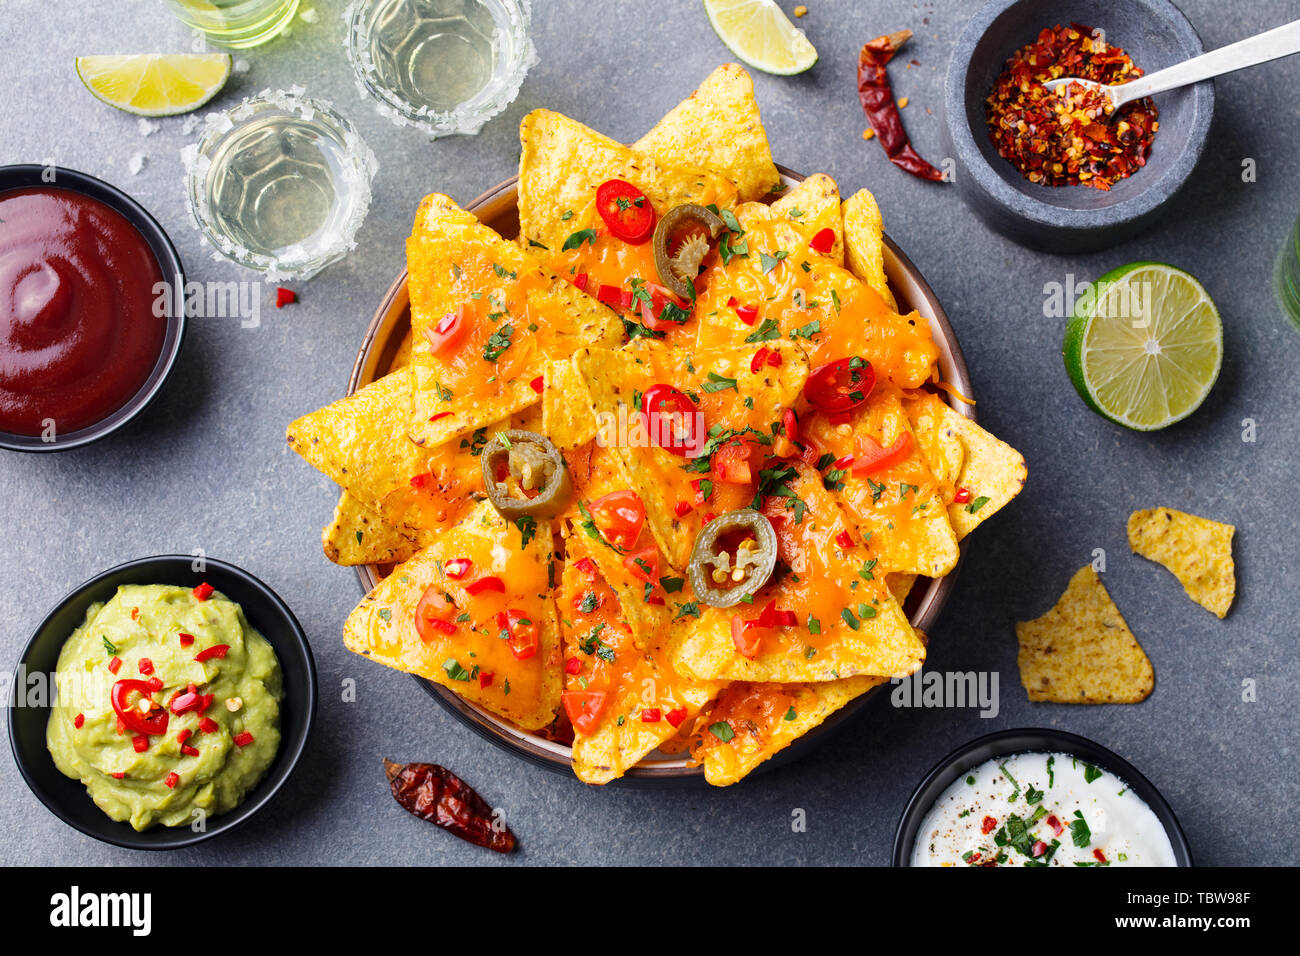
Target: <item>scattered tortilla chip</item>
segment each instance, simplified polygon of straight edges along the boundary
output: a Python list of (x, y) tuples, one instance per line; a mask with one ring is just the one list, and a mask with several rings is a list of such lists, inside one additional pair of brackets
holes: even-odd
[[(936, 395), (925, 394), (905, 400), (904, 404), (916, 438), (940, 481), (950, 484), (954, 492), (964, 489), (969, 500), (960, 503), (949, 499), (948, 517), (959, 541), (1017, 496), (1025, 484), (1027, 473), (1024, 457), (1013, 448), (956, 411)], [(960, 442), (960, 456), (952, 449), (953, 440)], [(952, 465), (959, 460), (955, 473)]]
[(579, 447), (593, 440), (596, 435), (596, 422), (592, 413), (591, 402), (585, 382), (570, 359), (552, 362), (545, 376), (545, 384), (542, 396), (542, 431), (562, 451)]
[(340, 496), (332, 523), (322, 531), (322, 544), (326, 557), (333, 563), (344, 566), (399, 563), (410, 558), (417, 549), (416, 542), (400, 529), (386, 522), (381, 514), (344, 490)]
[(665, 115), (655, 127), (633, 145), (634, 150), (648, 154), (666, 166), (694, 167), (712, 170), (728, 178), (737, 187), (741, 201), (757, 200), (778, 186), (781, 180), (773, 159), (754, 95), (753, 82), (748, 72), (736, 64), (726, 64), (714, 70), (691, 96)]
[[(552, 361), (567, 358), (579, 347), (590, 345), (615, 346), (623, 340), (622, 325), (617, 315), (564, 280), (545, 272), (536, 256), (501, 237), (444, 196), (434, 194), (422, 200), (407, 248), (413, 336), (412, 372), (413, 388), (409, 434), (416, 443), (431, 448), (540, 402), (540, 393), (534, 383)], [(434, 355), (431, 337), (437, 337), (436, 327), (448, 316), (457, 316), (469, 331), (443, 354)]]
[[(779, 571), (754, 596), (753, 603), (723, 609), (699, 605), (678, 608), (672, 627), (672, 661), (676, 670), (697, 680), (737, 680), (780, 683), (830, 681), (853, 676), (903, 676), (919, 668), (925, 656), (924, 646), (889, 591), (875, 550), (860, 541), (844, 549), (835, 540), (846, 528), (845, 519), (816, 470), (794, 463), (782, 485), (790, 496), (769, 498), (762, 509), (772, 522), (778, 538), (778, 567)], [(733, 617), (753, 622), (770, 603), (778, 611), (792, 611), (799, 621), (796, 626), (760, 628), (761, 639), (752, 657), (743, 656), (733, 637)]]
[(565, 660), (579, 663), (566, 669), (566, 693), (605, 695), (599, 699), (601, 710), (598, 724), (589, 735), (575, 729), (573, 760), (576, 775), (589, 784), (603, 784), (623, 775), (629, 768), (677, 733), (677, 727), (694, 718), (719, 689), (719, 685), (694, 683), (675, 674), (661, 655), (638, 644), (622, 612), (622, 603), (592, 559), (599, 546), (590, 545), (583, 534), (570, 535), (558, 599), (565, 643)]
[[(774, 340), (760, 346), (694, 351), (670, 348), (659, 343), (640, 340), (632, 347), (620, 350), (589, 349), (576, 354), (573, 364), (586, 382), (599, 430), (597, 441), (612, 448), (628, 485), (645, 503), (646, 520), (669, 565), (681, 572), (686, 566), (696, 536), (703, 525), (702, 508), (677, 515), (678, 502), (694, 503), (697, 491), (691, 484), (708, 475), (682, 467), (693, 459), (674, 454), (650, 442), (641, 425), (640, 395), (654, 384), (667, 384), (700, 398), (698, 407), (707, 428), (743, 432), (749, 428), (771, 441), (771, 425), (800, 392), (809, 370), (802, 349), (793, 343)], [(751, 371), (754, 354), (762, 347), (781, 364), (762, 364), (757, 372)], [(739, 501), (727, 507), (720, 500), (726, 489), (717, 488), (709, 506), (716, 514), (742, 505)]]
[(850, 271), (876, 291), (891, 308), (897, 311), (897, 303), (888, 282), (884, 267), (884, 241), (883, 220), (874, 196), (867, 189), (861, 189), (843, 203), (842, 211), (846, 261)]
[(826, 720), (830, 715), (867, 691), (888, 679), (883, 677), (851, 677), (822, 683), (758, 683), (738, 682), (728, 685), (699, 724), (692, 753), (703, 765), (707, 782), (716, 786), (726, 786), (736, 783), (759, 765)]
[[(363, 599), (344, 624), (344, 641), (348, 649), (384, 665), (427, 678), (528, 731), (551, 725), (560, 702), (562, 649), (554, 602), (550, 596), (551, 534), (536, 534), (524, 545), (519, 530), (505, 522), (488, 502), (479, 504), (459, 525), (439, 536), (436, 542), (400, 565)], [(520, 660), (511, 650), (512, 642), (499, 638), (498, 612), (518, 610), (539, 630), (535, 653)], [(417, 605), (432, 586), (447, 606), (433, 609), (434, 616), (455, 626), (450, 634), (429, 626), (423, 638), (416, 626)], [(444, 572), (444, 563), (454, 558), (468, 558), (474, 563), (463, 579), (452, 579)], [(503, 582), (504, 592), (489, 590), (470, 596), (465, 587), (492, 576)]]
[(880, 555), (881, 570), (939, 578), (953, 570), (959, 557), (957, 540), (945, 506), (944, 488), (931, 471), (903, 407), (901, 393), (891, 385), (878, 383), (868, 402), (851, 412), (847, 428), (819, 412), (805, 417), (800, 429), (822, 450), (838, 459), (860, 456), (869, 441), (886, 450), (906, 441), (910, 448), (901, 461), (862, 477), (845, 469), (834, 470), (838, 500), (855, 525), (860, 536), (867, 536)]
[(287, 431), (288, 444), (303, 458), (363, 502), (373, 507), (394, 491), (407, 485), (411, 478), (423, 470), (426, 452), (404, 437), (411, 399), (410, 377), (401, 371), (382, 377), (350, 396), (300, 418), (290, 424)]
[(845, 253), (844, 222), (840, 207), (840, 196), (837, 183), (830, 177), (820, 172), (809, 176), (783, 196), (771, 206), (771, 212), (775, 217), (788, 219), (798, 225), (802, 236), (808, 240), (828, 227), (833, 230), (835, 237), (833, 246), (826, 256), (837, 264), (843, 266)]
[(563, 115), (546, 110), (536, 110), (527, 115), (520, 126), (521, 148), (518, 194), (521, 240), (536, 242), (554, 252), (559, 250), (575, 229), (575, 222), (587, 221), (591, 216), (577, 215), (594, 208), (596, 187), (610, 179), (623, 179), (638, 186), (659, 212), (686, 202), (732, 207), (736, 197), (736, 187), (721, 174), (698, 168), (663, 165), (651, 156), (616, 142)]
[(1221, 619), (1227, 614), (1235, 595), (1235, 573), (1231, 544), (1236, 527), (1190, 514), (1162, 507), (1134, 512), (1128, 522), (1128, 541), (1133, 551), (1165, 567), (1178, 579), (1191, 599)]
[(1057, 604), (1041, 618), (1015, 624), (1019, 645), (1018, 661), (1021, 681), (1031, 701), (1085, 704), (1141, 702), (1150, 694), (1155, 682), (1152, 665), (1091, 565), (1077, 571)]

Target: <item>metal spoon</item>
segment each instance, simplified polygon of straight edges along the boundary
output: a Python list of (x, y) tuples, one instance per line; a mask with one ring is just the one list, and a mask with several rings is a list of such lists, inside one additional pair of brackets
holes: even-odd
[(1114, 110), (1131, 101), (1300, 52), (1300, 19), (1291, 23), (1229, 45), (1123, 84), (1111, 86), (1080, 78), (1064, 78), (1048, 81), (1043, 86), (1054, 93), (1065, 84), (1076, 84), (1107, 93)]

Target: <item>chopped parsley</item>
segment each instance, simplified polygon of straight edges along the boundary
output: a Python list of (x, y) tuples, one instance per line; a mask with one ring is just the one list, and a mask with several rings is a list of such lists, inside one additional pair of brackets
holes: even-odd
[(569, 235), (563, 244), (562, 251), (567, 251), (579, 248), (585, 242), (593, 246), (597, 233), (594, 228), (586, 228), (588, 229), (579, 230)]

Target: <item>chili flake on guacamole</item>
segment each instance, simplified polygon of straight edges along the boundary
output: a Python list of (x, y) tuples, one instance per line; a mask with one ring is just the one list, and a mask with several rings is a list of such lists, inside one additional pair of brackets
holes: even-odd
[(59, 771), (85, 784), (90, 797), (109, 816), (142, 831), (158, 823), (168, 826), (190, 825), (200, 813), (213, 816), (236, 808), (273, 762), (279, 743), (279, 705), (283, 695), (279, 663), (268, 641), (249, 624), (240, 606), (205, 584), (193, 589), (167, 585), (126, 585), (109, 602), (93, 604), (60, 653), (55, 676), (59, 694), (47, 727), (47, 745)]

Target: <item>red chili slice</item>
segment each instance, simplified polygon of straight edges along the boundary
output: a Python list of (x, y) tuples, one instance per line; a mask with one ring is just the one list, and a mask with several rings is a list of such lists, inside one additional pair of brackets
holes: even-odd
[(631, 309), (634, 299), (632, 292), (619, 286), (603, 284), (598, 287), (596, 294), (598, 301), (624, 312)]
[(562, 694), (562, 704), (574, 728), (578, 733), (589, 736), (597, 729), (607, 701), (607, 694), (603, 691), (567, 691)]
[(783, 411), (782, 418), (782, 424), (785, 435), (791, 442), (796, 442), (800, 441), (800, 436), (798, 420), (797, 416), (793, 409), (788, 408)]
[(665, 384), (654, 384), (642, 396), (641, 410), (644, 424), (652, 442), (670, 453), (684, 457), (698, 454), (706, 439), (703, 417), (689, 397), (677, 389)]
[(494, 576), (487, 576), (470, 583), (465, 588), (466, 592), (472, 596), (476, 596), (487, 591), (494, 591), (500, 593), (504, 593), (505, 589), (504, 583), (501, 578)]
[(225, 658), (231, 646), (224, 644), (217, 644), (204, 649), (194, 656), (194, 660), (201, 663), (214, 658)]
[[(456, 629), (454, 624), (439, 617), (437, 613), (453, 606), (435, 583), (426, 589), (415, 609), (415, 623), (418, 635), (425, 644), (433, 639), (435, 630), (441, 633), (453, 633)], [(445, 628), (450, 627), (450, 632)]]
[(874, 371), (870, 363), (860, 359), (845, 357), (820, 366), (809, 374), (804, 389), (804, 396), (812, 406), (823, 412), (834, 413), (846, 412), (865, 403), (873, 390), (876, 379)]
[(200, 731), (205, 734), (215, 733), (219, 728), (219, 726), (215, 721), (210, 718), (205, 717), (199, 720), (198, 726)]
[(238, 747), (242, 748), (254, 742), (254, 736), (249, 732), (245, 731), (235, 735), (232, 739), (233, 743)]
[(78, 713), (74, 719), (74, 726), (76, 729), (80, 729), (84, 726), (85, 718), (83, 713)]
[(852, 467), (852, 473), (858, 477), (865, 477), (889, 468), (906, 458), (910, 451), (911, 443), (911, 433), (903, 430), (890, 447), (885, 449), (866, 436), (857, 436), (857, 450)]
[(276, 299), (275, 304), (277, 308), (281, 308), (285, 305), (294, 303), (298, 300), (296, 293), (289, 289), (282, 287), (278, 287), (276, 291)]
[(751, 327), (756, 320), (758, 313), (758, 306), (754, 305), (745, 306), (741, 306), (737, 298), (733, 296), (728, 299), (728, 306), (734, 310), (742, 322)]
[(615, 237), (632, 244), (642, 244), (653, 235), (656, 220), (656, 213), (647, 196), (635, 186), (623, 180), (611, 179), (598, 186), (596, 197), (596, 208), (606, 226)]
[(853, 547), (854, 541), (851, 535), (847, 530), (843, 530), (836, 535), (835, 540), (836, 544), (845, 549)]
[(192, 590), (193, 595), (198, 601), (202, 602), (209, 599), (215, 590), (210, 584), (204, 582)]
[(581, 291), (585, 291), (588, 285), (589, 277), (587, 273), (580, 273), (572, 277), (571, 281), (573, 285)]
[(436, 325), (425, 330), (425, 336), (431, 347), (431, 355), (439, 357), (457, 348), (465, 339), (470, 329), (470, 323), (465, 314), (465, 310), (462, 306), (442, 317)]
[(120, 669), (122, 662), (120, 658), (115, 656), (109, 661), (107, 666), (111, 673), (117, 674)]
[(597, 569), (593, 561), (587, 557), (579, 559), (575, 564), (575, 568), (579, 571), (585, 574), (595, 574)]
[(693, 506), (689, 503), (683, 500), (684, 501), (678, 501), (674, 507), (674, 512), (677, 517), (683, 517), (688, 514), (693, 510)]
[(567, 659), (565, 666), (565, 673), (576, 676), (581, 673), (582, 667), (582, 660), (575, 656)]
[(148, 748), (149, 743), (147, 735), (140, 735), (133, 737), (132, 742), (133, 748), (136, 753), (144, 753)]
[(160, 707), (148, 717), (144, 716), (136, 706), (132, 706), (129, 697), (132, 693), (137, 693), (143, 698), (151, 700), (152, 688), (143, 680), (123, 679), (114, 683), (110, 692), (110, 702), (119, 720), (125, 728), (142, 735), (159, 735), (165, 733), (169, 722), (169, 716), (165, 708)]
[(687, 707), (682, 706), (669, 711), (665, 714), (665, 718), (674, 728), (679, 727), (685, 720), (688, 715)]
[(463, 578), (469, 571), (473, 564), (472, 560), (467, 558), (455, 558), (444, 563), (444, 571), (448, 577), (459, 580)]
[(641, 720), (644, 723), (658, 723), (662, 718), (660, 708), (647, 708), (642, 711)]
[(645, 520), (645, 507), (639, 495), (629, 489), (610, 493), (591, 503), (590, 510), (599, 531), (612, 543), (624, 549), (629, 549), (635, 546)]
[(662, 317), (666, 307), (670, 302), (685, 312), (689, 313), (689, 304), (683, 301), (666, 288), (653, 283), (645, 282), (644, 287), (650, 295), (650, 302), (641, 297), (641, 311), (643, 324), (653, 331), (665, 331), (676, 327), (680, 327), (683, 323)]
[(494, 672), (480, 672), (479, 679), (480, 688), (484, 689), (492, 685), (494, 678)]
[(538, 376), (532, 380), (531, 379), (530, 385), (537, 394), (541, 394), (544, 390), (545, 385), (544, 380), (544, 376)]
[(830, 253), (834, 246), (836, 237), (833, 229), (828, 227), (823, 229), (814, 235), (808, 244), (814, 251), (822, 255), (826, 255)]
[(194, 641), (194, 636), (191, 634), (183, 632), (178, 633), (179, 642), (182, 647), (187, 647), (192, 645)]
[(750, 367), (751, 373), (756, 374), (766, 365), (771, 351), (765, 347), (760, 347), (755, 353), (751, 361)]
[(139, 673), (145, 676), (148, 676), (152, 674), (154, 670), (154, 666), (152, 662), (149, 658), (141, 658), (138, 662), (137, 666)]
[(201, 696), (193, 692), (187, 692), (174, 698), (171, 702), (169, 706), (172, 713), (179, 714), (183, 713), (188, 710), (197, 709), (201, 702)]
[(970, 502), (972, 498), (970, 491), (965, 488), (960, 488), (956, 490), (953, 499), (954, 503), (963, 504)]

